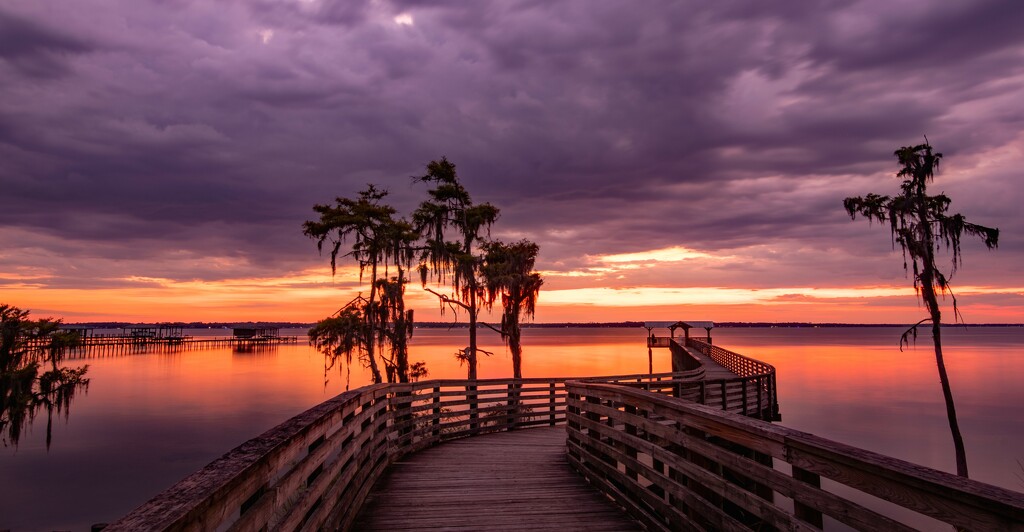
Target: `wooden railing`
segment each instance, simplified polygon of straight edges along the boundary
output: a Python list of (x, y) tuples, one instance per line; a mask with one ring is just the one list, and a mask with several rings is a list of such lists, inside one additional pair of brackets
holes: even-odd
[(687, 347), (693, 348), (739, 376), (744, 377), (774, 373), (775, 368), (769, 364), (750, 358), (698, 339), (689, 338), (686, 342)]
[[(171, 488), (111, 526), (109, 530), (240, 530), (268, 528), (346, 528), (372, 485), (389, 464), (407, 454), (444, 441), (490, 432), (564, 423), (566, 411), (565, 378), (548, 379), (440, 380), (364, 387), (335, 397), (243, 444)], [(591, 382), (614, 383), (674, 396), (750, 416), (769, 418), (776, 412), (773, 367), (769, 373), (711, 381), (704, 380), (705, 369), (697, 363), (692, 370), (674, 373), (628, 375), (593, 378)]]
[(774, 401), (775, 396), (773, 375), (744, 377), (729, 379), (701, 380), (689, 380), (671, 379), (672, 374), (655, 374), (646, 379), (611, 379), (607, 378), (583, 379), (587, 382), (607, 382), (667, 395), (710, 406), (719, 410), (770, 421), (779, 419), (778, 405)]
[(647, 341), (647, 346), (650, 348), (658, 347), (659, 348), (665, 348), (669, 347), (671, 339), (670, 337), (666, 337), (648, 336)]
[(563, 423), (565, 419), (564, 379), (474, 380), (437, 380), (406, 384), (374, 385), (347, 392), (317, 406), (248, 441), (177, 484), (109, 526), (106, 530), (176, 530), (347, 529), (374, 482), (389, 464), (411, 452), (447, 440), (489, 432)]
[[(484, 433), (564, 424), (566, 409), (566, 394), (563, 377), (550, 379), (436, 380), (413, 383), (368, 386), (340, 395), (293, 418), (242, 445), (183, 480), (113, 524), (105, 530), (172, 530), (347, 529), (371, 487), (387, 466), (407, 454), (441, 442)], [(676, 382), (697, 377), (696, 372), (689, 374), (630, 375), (603, 378), (614, 381), (647, 382), (652, 389), (672, 390)]]
[[(748, 418), (723, 413), (717, 408), (679, 400), (663, 394), (691, 394), (700, 370), (674, 374), (620, 376), (567, 382), (563, 379), (434, 380), (416, 383), (369, 386), (339, 395), (245, 443), (174, 486), (110, 526), (107, 530), (247, 530), (348, 529), (373, 485), (389, 465), (409, 453), (448, 440), (484, 433), (567, 423), (569, 460), (584, 476), (615, 499), (651, 529), (773, 527), (800, 529), (821, 527), (824, 515), (858, 528), (907, 528), (870, 503), (820, 487), (840, 482), (863, 493), (964, 528), (1022, 529), (1024, 506), (1021, 495)], [(911, 521), (911, 527), (930, 527), (931, 522)]]
[(599, 382), (620, 384), (666, 394), (672, 395), (680, 382), (694, 383), (704, 378), (706, 371), (702, 366), (697, 369), (683, 372), (627, 375), (596, 377), (590, 377), (581, 379), (590, 382)]
[(573, 380), (565, 385), (568, 393), (567, 433), (569, 463), (599, 489), (617, 501), (650, 530), (712, 529), (717, 530), (761, 529), (814, 530), (822, 528), (826, 517), (857, 529), (882, 530), (934, 529), (944, 523), (968, 530), (1024, 530), (1024, 495), (923, 467), (786, 428), (626, 386)]
[(389, 425), (392, 417), (389, 385), (375, 385), (344, 393), (315, 407), (244, 443), (199, 471), (189, 476), (110, 526), (106, 530), (254, 530), (266, 527), (294, 530), (302, 527), (335, 524), (359, 507), (373, 483), (388, 464)]
[(673, 367), (673, 371), (688, 371), (703, 368), (703, 363), (689, 352), (684, 346), (679, 344), (674, 338), (669, 338), (669, 350), (672, 355)]
[(686, 342), (687, 347), (698, 351), (739, 376), (739, 379), (729, 379), (705, 381), (700, 392), (700, 397), (705, 397), (708, 389), (712, 389), (710, 399), (702, 400), (693, 399), (692, 394), (687, 398), (703, 404), (719, 406), (721, 410), (768, 420), (781, 420), (778, 402), (776, 382), (776, 370), (772, 365), (753, 359), (697, 339), (689, 338)]

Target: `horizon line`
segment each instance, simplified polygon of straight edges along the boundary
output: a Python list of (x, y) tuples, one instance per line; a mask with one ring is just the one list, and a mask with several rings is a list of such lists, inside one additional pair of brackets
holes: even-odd
[[(63, 325), (98, 328), (119, 328), (125, 326), (181, 326), (187, 328), (227, 328), (234, 325), (276, 325), (282, 328), (303, 328), (312, 327), (317, 322), (265, 321), (197, 321), (193, 322), (171, 321), (152, 321), (140, 322), (118, 321), (83, 321), (79, 322), (65, 322)], [(811, 327), (825, 328), (862, 327), (911, 327), (912, 323), (860, 323), (783, 321), (777, 322), (745, 321), (714, 322), (714, 328), (762, 328), (771, 327), (788, 328)], [(643, 328), (644, 321), (625, 320), (607, 322), (581, 321), (526, 323), (521, 324), (522, 328), (557, 328), (568, 327), (591, 328), (628, 328), (632, 327)], [(942, 323), (941, 327), (1024, 327), (1024, 323)], [(468, 328), (468, 323), (458, 322), (425, 321), (415, 324), (415, 327), (430, 328)]]

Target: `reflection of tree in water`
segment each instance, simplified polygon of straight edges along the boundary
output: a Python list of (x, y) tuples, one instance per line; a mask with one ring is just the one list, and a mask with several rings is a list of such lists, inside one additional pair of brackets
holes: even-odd
[(4, 304), (0, 304), (0, 441), (17, 445), (23, 429), (31, 423), (40, 409), (47, 412), (47, 448), (51, 441), (53, 415), (63, 413), (67, 416), (76, 391), (87, 389), (88, 379), (84, 377), (89, 366), (75, 368), (61, 367), (61, 362), (69, 350), (81, 341), (78, 332), (60, 330), (61, 321), (49, 319), (29, 320), (29, 312)]

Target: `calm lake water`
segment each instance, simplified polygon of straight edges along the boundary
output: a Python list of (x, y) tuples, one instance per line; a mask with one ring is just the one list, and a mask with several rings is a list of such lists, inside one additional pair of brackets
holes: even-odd
[[(73, 402), (69, 419), (55, 421), (51, 449), (45, 448), (45, 419), (40, 419), (17, 447), (0, 448), (0, 530), (87, 530), (92, 523), (112, 521), (240, 443), (345, 389), (346, 377), (333, 371), (325, 377), (323, 356), (301, 343), (248, 354), (220, 348), (93, 356), (68, 362), (72, 365), (89, 364), (90, 389)], [(929, 338), (922, 335), (918, 347), (899, 352), (897, 328), (807, 328), (763, 329), (715, 328), (714, 343), (776, 366), (783, 425), (953, 473), (953, 450)], [(1018, 491), (1024, 491), (1024, 381), (1024, 328), (946, 328), (946, 356), (972, 478)], [(570, 329), (525, 329), (524, 373), (529, 377), (602, 375), (647, 372), (645, 329)], [(465, 343), (465, 330), (419, 329), (412, 342), (412, 360), (426, 360), (432, 378), (463, 378), (465, 373), (452, 356)], [(495, 353), (480, 362), (480, 378), (503, 378), (511, 375), (511, 361), (497, 335), (482, 331), (483, 347)], [(669, 371), (667, 350), (655, 350), (654, 371)], [(368, 383), (368, 376), (356, 367), (349, 378), (352, 389)], [(190, 335), (225, 335), (225, 330), (194, 330)], [(302, 336), (305, 331), (281, 331)]]

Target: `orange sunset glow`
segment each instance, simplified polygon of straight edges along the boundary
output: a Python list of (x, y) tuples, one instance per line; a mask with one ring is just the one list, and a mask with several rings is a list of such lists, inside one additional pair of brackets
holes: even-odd
[(762, 2), (574, 0), (0, 0), (0, 531), (363, 530), (1024, 530), (1024, 37), (1024, 2), (1017, 0)]
[[(714, 316), (720, 321), (785, 321), (855, 323), (908, 323), (916, 320), (921, 313), (913, 287), (906, 281), (897, 284), (837, 287), (792, 285), (779, 287), (741, 286), (673, 286), (640, 284), (647, 275), (672, 269), (696, 272), (736, 266), (744, 259), (734, 256), (718, 257), (676, 247), (624, 254), (588, 257), (589, 267), (563, 271), (543, 270), (546, 281), (535, 319), (539, 322), (603, 322), (677, 318), (681, 316)], [(47, 273), (5, 275), (5, 298), (25, 308), (75, 321), (278, 321), (313, 322), (328, 314), (360, 293), (358, 269), (350, 265), (339, 268), (333, 277), (327, 264), (311, 264), (307, 269), (288, 276), (200, 281), (134, 276), (111, 280), (120, 286), (107, 288), (50, 288)], [(1018, 298), (1024, 295), (1024, 288), (1012, 286), (957, 286), (955, 292), (962, 313), (973, 323), (1018, 323), (1024, 321), (1024, 308), (986, 303), (990, 298)], [(442, 315), (435, 297), (422, 290), (418, 283), (411, 283), (407, 299), (421, 321), (451, 321), (455, 318), (450, 311)]]

